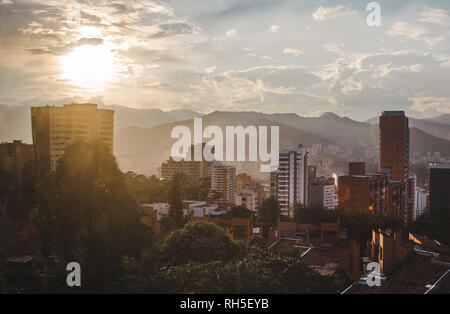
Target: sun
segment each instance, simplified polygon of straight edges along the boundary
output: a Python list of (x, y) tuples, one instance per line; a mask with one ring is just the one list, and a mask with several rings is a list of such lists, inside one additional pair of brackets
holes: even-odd
[(108, 45), (103, 44), (98, 46), (87, 45), (76, 47), (66, 56), (59, 56), (63, 79), (67, 80), (71, 83), (79, 87), (87, 89), (98, 89), (104, 86), (105, 84), (114, 80), (114, 54)]

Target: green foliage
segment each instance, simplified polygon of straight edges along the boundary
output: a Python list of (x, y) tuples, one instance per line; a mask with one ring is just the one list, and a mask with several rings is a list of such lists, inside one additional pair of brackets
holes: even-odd
[(250, 218), (253, 214), (253, 212), (243, 206), (233, 206), (231, 209), (231, 217), (234, 218)]
[(27, 162), (19, 173), (15, 173), (4, 170), (0, 170), (0, 205), (6, 206), (7, 212), (7, 219), (10, 221), (23, 221), (29, 218), (31, 211), (34, 206), (34, 189), (36, 178), (34, 168), (32, 162)]
[(185, 199), (192, 200), (207, 201), (210, 189), (210, 184), (211, 186), (210, 179), (208, 178), (203, 178), (198, 182), (192, 182), (186, 179), (183, 180), (183, 194), (185, 197)]
[(263, 225), (263, 230), (266, 236), (269, 228), (275, 228), (277, 224), (277, 221), (280, 216), (280, 209), (278, 201), (274, 197), (270, 197), (262, 202), (261, 206), (258, 209), (258, 222)]
[(165, 202), (167, 198), (167, 182), (162, 181), (155, 177), (156, 176), (147, 177), (143, 175), (138, 175), (133, 172), (127, 172), (124, 177), (126, 183), (129, 191), (134, 197), (137, 200), (142, 204), (154, 203), (161, 202)]
[(210, 293), (336, 293), (339, 289), (334, 277), (325, 277), (316, 273), (296, 257), (283, 256), (258, 246), (251, 246), (248, 256), (240, 260), (234, 260), (229, 262), (217, 261), (204, 264), (190, 263), (169, 268), (164, 271), (166, 292), (175, 293), (195, 293), (199, 294)]
[(312, 224), (328, 222), (336, 222), (338, 218), (336, 211), (328, 210), (317, 204), (307, 205), (299, 204), (295, 204), (294, 209), (294, 221), (297, 223), (310, 223)]
[[(143, 175), (138, 175), (132, 171), (125, 174), (125, 179), (130, 192), (141, 203), (157, 203), (168, 202), (170, 199), (170, 188), (173, 181), (166, 180), (162, 180), (154, 176), (147, 177)], [(204, 178), (197, 182), (193, 182), (187, 178), (185, 174), (179, 173), (177, 179), (181, 188), (180, 194), (183, 199), (192, 200), (207, 201), (210, 188), (210, 182), (209, 178)]]
[(228, 237), (222, 229), (214, 224), (205, 222), (191, 222), (185, 225), (183, 229), (175, 231), (166, 238), (161, 248), (161, 256), (163, 261), (171, 265), (176, 265), (191, 262), (195, 262), (206, 263), (212, 261), (227, 261), (242, 256), (246, 250), (243, 244), (232, 240)]
[(409, 224), (407, 228), (407, 232), (413, 233), (426, 236), (431, 239), (435, 239), (442, 243), (446, 245), (450, 245), (450, 219), (431, 219), (425, 215), (421, 215), (413, 222)]
[(118, 168), (114, 157), (103, 143), (96, 141), (87, 143), (77, 142), (66, 149), (64, 156), (60, 160), (54, 174), (49, 176), (39, 188), (37, 199), (38, 207), (35, 222), (40, 234), (42, 246), (42, 253), (44, 257), (51, 257), (55, 263), (56, 272), (61, 271), (70, 262), (77, 261), (83, 269), (83, 281), (87, 290), (96, 291), (102, 288), (104, 281), (110, 278), (117, 278), (121, 272), (123, 256), (139, 256), (141, 249), (149, 245), (151, 238), (151, 231), (140, 222), (140, 214), (138, 204), (128, 191), (123, 174)]
[(179, 228), (183, 226), (184, 222), (183, 207), (182, 191), (182, 187), (184, 176), (183, 174), (175, 174), (172, 181), (170, 185), (169, 196), (169, 208), (168, 217), (172, 219), (175, 224), (175, 226)]
[(35, 269), (29, 265), (15, 265), (7, 264), (6, 262), (0, 261), (0, 294), (12, 294), (35, 293), (42, 293), (41, 278), (37, 274)]
[(362, 212), (358, 210), (340, 209), (336, 211), (340, 220), (341, 226), (349, 229), (349, 233), (350, 237), (358, 241), (361, 246), (361, 252), (364, 252), (367, 243), (372, 237), (372, 230), (391, 228), (398, 228), (397, 224), (395, 223), (393, 219), (380, 213), (372, 212)]
[(224, 194), (223, 192), (216, 190), (214, 190), (211, 192), (210, 199), (208, 199), (212, 202), (217, 202), (221, 200), (223, 198)]
[(382, 228), (382, 229), (390, 227), (395, 228), (397, 227), (394, 221), (388, 217), (380, 213), (372, 212), (362, 212), (358, 210), (343, 209), (331, 210), (326, 209), (317, 204), (308, 205), (296, 204), (294, 210), (294, 221), (298, 223), (311, 223), (313, 224), (331, 222), (335, 222), (339, 219), (342, 228), (348, 228), (351, 237), (359, 242), (361, 246), (361, 250), (364, 251), (367, 242), (372, 236), (372, 230)]

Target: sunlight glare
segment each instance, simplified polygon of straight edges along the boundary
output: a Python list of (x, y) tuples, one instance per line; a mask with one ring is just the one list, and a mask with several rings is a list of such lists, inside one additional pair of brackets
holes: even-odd
[(73, 50), (67, 55), (59, 57), (63, 74), (63, 78), (69, 81), (75, 85), (82, 88), (100, 88), (108, 82), (113, 81), (114, 71), (114, 53), (105, 45), (94, 46), (88, 45), (73, 48)]

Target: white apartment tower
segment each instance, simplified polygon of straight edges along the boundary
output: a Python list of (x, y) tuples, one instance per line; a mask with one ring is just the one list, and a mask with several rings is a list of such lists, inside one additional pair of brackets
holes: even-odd
[(210, 170), (211, 184), (211, 190), (214, 191), (222, 192), (223, 195), (220, 201), (223, 203), (231, 205), (235, 203), (236, 183), (236, 167), (234, 166), (226, 165), (218, 161), (214, 161), (211, 166)]
[(281, 148), (279, 155), (279, 169), (271, 174), (271, 190), (272, 194), (278, 201), (280, 205), (281, 213), (287, 216), (292, 216), (295, 203), (307, 204), (308, 187), (307, 160), (307, 149), (300, 144), (297, 144), (292, 146)]

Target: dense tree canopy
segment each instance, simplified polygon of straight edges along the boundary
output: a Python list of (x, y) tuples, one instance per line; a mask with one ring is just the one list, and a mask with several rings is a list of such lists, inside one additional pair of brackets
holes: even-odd
[[(426, 236), (432, 239), (436, 239), (446, 245), (450, 245), (450, 219), (443, 217), (440, 219), (432, 219), (426, 215), (421, 215), (413, 222), (408, 226), (407, 231), (410, 232)], [(449, 210), (450, 213), (450, 207)]]
[(139, 292), (203, 294), (208, 293), (244, 293), (248, 294), (255, 293), (336, 293), (343, 290), (349, 283), (347, 279), (339, 274), (332, 276), (321, 276), (303, 263), (297, 254), (291, 254), (292, 256), (283, 255), (269, 250), (265, 247), (251, 245), (247, 254), (243, 257), (229, 261), (191, 262), (161, 268), (158, 274), (147, 275), (143, 277), (128, 278), (121, 284), (126, 288), (120, 288)]
[(275, 228), (277, 224), (277, 221), (280, 216), (280, 209), (278, 201), (273, 197), (270, 197), (262, 202), (261, 206), (258, 209), (258, 222), (262, 224), (264, 229), (265, 234), (267, 232), (268, 228)]
[(21, 170), (20, 168), (17, 172), (13, 171), (0, 170), (0, 206), (6, 207), (7, 221), (23, 221), (29, 218), (31, 212), (34, 206), (34, 191), (36, 179), (33, 163), (30, 161), (25, 164)]
[(116, 278), (121, 274), (122, 256), (139, 256), (142, 248), (146, 246), (151, 238), (150, 230), (140, 223), (140, 215), (137, 202), (129, 192), (125, 182), (123, 173), (119, 170), (115, 159), (106, 146), (97, 140), (88, 143), (78, 142), (67, 148), (63, 157), (59, 160), (55, 173), (48, 176), (45, 182), (40, 186), (37, 200), (38, 206), (35, 220), (40, 234), (43, 257), (51, 257), (57, 266), (56, 270), (64, 272), (67, 263), (76, 261), (81, 265), (84, 282), (87, 289), (97, 290), (101, 288), (105, 280)]
[(243, 244), (232, 240), (228, 237), (222, 229), (214, 224), (205, 222), (190, 222), (181, 229), (174, 232), (167, 237), (164, 242), (161, 249), (162, 260), (173, 265), (181, 264), (193, 261), (204, 263), (212, 261), (227, 261), (241, 256), (245, 252), (245, 248)]

